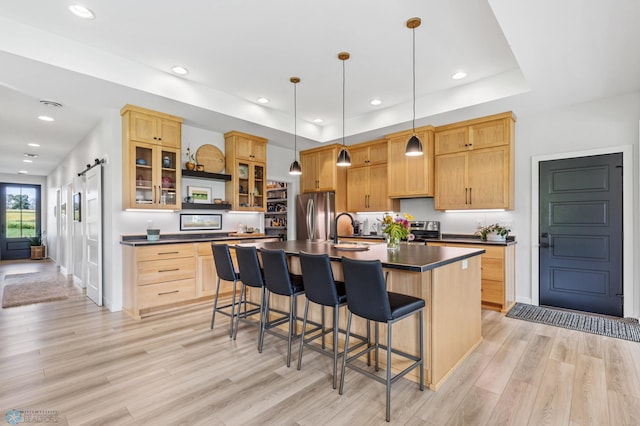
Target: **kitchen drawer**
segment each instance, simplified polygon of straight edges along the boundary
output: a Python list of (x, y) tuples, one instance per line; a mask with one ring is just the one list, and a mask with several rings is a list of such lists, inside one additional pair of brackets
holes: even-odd
[(137, 248), (137, 259), (139, 262), (148, 261), (153, 261), (163, 259), (193, 257), (195, 256), (195, 247), (193, 243), (185, 243), (183, 244), (162, 244), (146, 246)]
[(474, 248), (484, 249), (486, 253), (482, 254), (482, 258), (489, 258), (504, 259), (504, 247), (499, 246), (479, 245), (473, 245)]
[(163, 283), (153, 284), (139, 287), (138, 294), (138, 309), (144, 309), (165, 305), (188, 300), (195, 298), (195, 279), (189, 279), (180, 280)]
[(481, 273), (482, 279), (492, 280), (497, 281), (503, 281), (504, 277), (503, 259), (487, 258), (483, 256), (481, 264)]
[(482, 294), (481, 298), (483, 302), (487, 302), (502, 305), (504, 300), (504, 292), (503, 294), (504, 283), (501, 281), (497, 281), (482, 279)]
[(195, 256), (188, 259), (183, 258), (156, 260), (153, 261), (139, 262), (137, 271), (138, 273), (137, 280), (139, 286), (183, 279), (191, 279), (195, 278)]

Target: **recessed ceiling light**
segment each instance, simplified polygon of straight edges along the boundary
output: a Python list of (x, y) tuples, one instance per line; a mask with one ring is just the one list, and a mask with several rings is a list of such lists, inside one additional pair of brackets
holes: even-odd
[(38, 120), (39, 119), (43, 121), (50, 122), (56, 121), (52, 117), (48, 116), (40, 115), (42, 116), (38, 116)]
[(382, 101), (378, 99), (374, 99), (370, 101), (370, 104), (374, 106), (377, 106), (382, 104)]
[(32, 163), (33, 161), (29, 159), (23, 159), (23, 162), (28, 163)]
[(176, 66), (172, 67), (172, 69), (173, 72), (180, 75), (184, 75), (188, 74), (188, 70), (185, 68), (181, 66)]
[(457, 80), (465, 78), (467, 75), (467, 73), (460, 71), (461, 72), (457, 72), (451, 76), (452, 79)]
[(33, 147), (40, 147), (40, 144), (34, 143), (28, 143), (28, 146)]
[(316, 118), (315, 120), (314, 118), (314, 122), (320, 124), (321, 122), (322, 124), (324, 120), (320, 118)]
[(264, 97), (261, 97), (257, 99), (257, 103), (258, 102), (262, 104), (266, 104), (270, 102), (269, 101), (268, 99)]
[(82, 5), (74, 4), (68, 7), (71, 12), (78, 17), (82, 18), (83, 19), (94, 19), (95, 17), (94, 13), (92, 11)]
[(18, 174), (28, 174), (28, 171), (24, 170), (20, 170), (19, 172), (18, 170)]

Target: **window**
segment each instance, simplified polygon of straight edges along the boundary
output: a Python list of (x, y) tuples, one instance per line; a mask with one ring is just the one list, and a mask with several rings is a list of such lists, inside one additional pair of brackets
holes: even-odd
[(37, 213), (39, 202), (39, 190), (33, 186), (28, 185), (21, 186), (7, 185), (5, 188), (6, 236), (8, 238), (25, 238), (35, 236), (39, 228)]

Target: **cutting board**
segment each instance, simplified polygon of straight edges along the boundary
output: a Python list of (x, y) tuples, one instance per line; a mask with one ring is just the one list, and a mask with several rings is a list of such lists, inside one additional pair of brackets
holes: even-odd
[(196, 163), (204, 165), (204, 172), (220, 173), (224, 170), (225, 164), (225, 156), (219, 148), (210, 144), (206, 144), (198, 147), (196, 154)]

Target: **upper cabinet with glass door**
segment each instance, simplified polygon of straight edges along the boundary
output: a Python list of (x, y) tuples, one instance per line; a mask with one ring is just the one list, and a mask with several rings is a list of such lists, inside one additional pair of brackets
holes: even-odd
[(266, 211), (266, 149), (267, 139), (235, 131), (225, 133), (225, 156), (227, 173), (231, 174), (232, 179), (225, 184), (225, 197), (232, 205), (232, 210), (245, 211), (255, 211), (262, 212)]
[[(181, 118), (136, 107), (127, 104), (121, 111), (123, 119), (123, 209), (148, 209), (179, 210), (181, 198), (180, 189), (181, 172), (180, 167), (180, 150)], [(150, 127), (146, 125), (152, 122), (156, 123)]]

